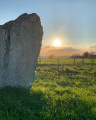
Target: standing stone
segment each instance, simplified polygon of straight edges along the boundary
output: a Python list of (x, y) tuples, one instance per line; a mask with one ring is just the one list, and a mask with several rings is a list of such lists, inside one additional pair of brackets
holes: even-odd
[(3, 24), (5, 25), (0, 25), (0, 87), (7, 86), (19, 86), (29, 88), (30, 86), (33, 82), (35, 71), (38, 56), (39, 56), (41, 45), (43, 33), (43, 28), (42, 28), (39, 16), (36, 14), (35, 13), (31, 14), (24, 13), (15, 20), (13, 21), (8, 21), (10, 22)]

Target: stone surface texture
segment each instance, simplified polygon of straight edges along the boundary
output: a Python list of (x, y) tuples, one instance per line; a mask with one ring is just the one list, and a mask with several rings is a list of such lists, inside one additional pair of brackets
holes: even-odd
[(14, 21), (10, 21), (4, 24), (5, 25), (0, 25), (0, 87), (9, 86), (14, 86), (18, 87), (19, 86), (29, 88), (31, 83), (33, 83), (35, 71), (37, 63), (37, 59), (39, 55), (41, 46), (43, 33), (43, 29), (41, 25), (40, 19), (38, 15), (34, 13), (30, 14), (24, 13), (15, 20)]

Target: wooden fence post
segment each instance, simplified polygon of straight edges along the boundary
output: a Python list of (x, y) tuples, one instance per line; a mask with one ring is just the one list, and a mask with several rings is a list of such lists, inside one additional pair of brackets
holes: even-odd
[(75, 54), (74, 56), (74, 66), (75, 64)]
[(58, 60), (58, 75), (60, 80), (60, 76), (59, 65), (60, 67), (59, 62), (59, 57)]
[(64, 61), (63, 63), (63, 68), (62, 66), (63, 75), (64, 77)]

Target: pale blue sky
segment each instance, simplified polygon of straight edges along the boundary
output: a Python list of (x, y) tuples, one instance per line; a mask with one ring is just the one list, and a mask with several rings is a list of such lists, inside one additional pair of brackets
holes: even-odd
[(53, 40), (56, 38), (57, 38), (61, 39), (62, 43), (63, 44), (71, 46), (75, 45), (76, 46), (85, 46), (96, 43), (96, 0), (0, 0), (0, 23), (1, 25), (10, 20), (16, 19), (19, 15), (26, 12), (27, 13), (36, 13), (40, 16), (42, 25), (44, 30), (43, 44), (47, 45), (51, 45)]

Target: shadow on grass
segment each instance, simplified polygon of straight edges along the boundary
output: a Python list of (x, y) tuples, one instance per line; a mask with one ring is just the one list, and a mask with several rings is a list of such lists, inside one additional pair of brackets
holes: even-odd
[(5, 87), (1, 89), (0, 90), (0, 120), (7, 120), (5, 119), (12, 120), (39, 120), (43, 119), (42, 116), (43, 118), (42, 112), (43, 114), (43, 109), (46, 103), (46, 101), (47, 100), (43, 99), (43, 95), (42, 92), (38, 91), (39, 92), (34, 92), (34, 90), (31, 94), (30, 91), (27, 89), (21, 88)]
[(74, 98), (69, 96), (70, 97), (66, 96), (61, 99), (55, 99), (51, 98), (49, 92), (45, 93), (41, 91), (36, 91), (32, 90), (30, 94), (30, 92), (29, 90), (22, 88), (18, 88), (7, 87), (0, 89), (0, 120), (94, 120), (96, 119), (96, 115), (94, 111), (92, 111), (92, 106), (83, 101), (79, 100), (79, 98), (77, 97)]

